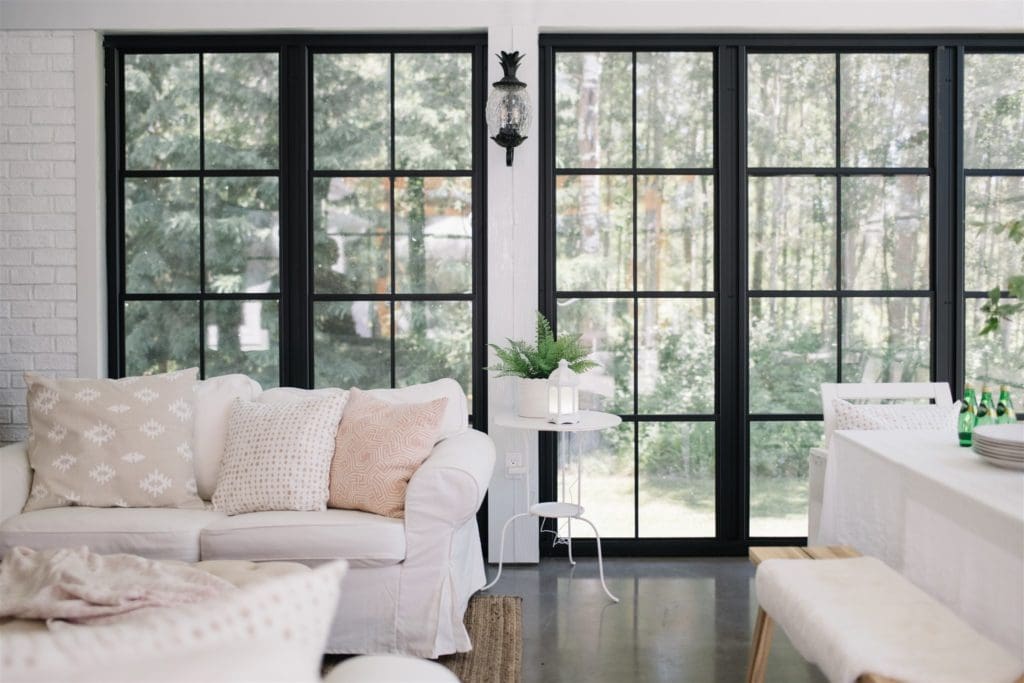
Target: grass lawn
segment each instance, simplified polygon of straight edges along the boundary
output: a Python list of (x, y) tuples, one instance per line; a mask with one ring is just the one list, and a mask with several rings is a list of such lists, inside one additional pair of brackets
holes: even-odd
[[(714, 535), (714, 481), (707, 478), (692, 479), (661, 477), (640, 477), (640, 537), (706, 537)], [(751, 502), (751, 534), (757, 536), (804, 536), (807, 532), (807, 483), (805, 479), (763, 478), (752, 480)], [(633, 493), (634, 485), (632, 473), (614, 474), (589, 474), (584, 471), (581, 490), (585, 516), (595, 523), (603, 537), (634, 537)], [(578, 523), (573, 527), (573, 536), (592, 537), (592, 533), (587, 525)]]

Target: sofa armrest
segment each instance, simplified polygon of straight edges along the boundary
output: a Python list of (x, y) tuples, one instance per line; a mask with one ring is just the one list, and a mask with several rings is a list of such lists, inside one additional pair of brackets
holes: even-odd
[(482, 503), (490, 482), (495, 460), (495, 448), (490, 436), (472, 429), (468, 429), (436, 444), (428, 457), (411, 478), (406, 495), (406, 528), (424, 523), (441, 522), (454, 528), (462, 525), (476, 513)]
[(20, 513), (28, 499), (31, 487), (32, 473), (28, 458), (27, 445), (24, 441), (0, 448), (0, 522)]

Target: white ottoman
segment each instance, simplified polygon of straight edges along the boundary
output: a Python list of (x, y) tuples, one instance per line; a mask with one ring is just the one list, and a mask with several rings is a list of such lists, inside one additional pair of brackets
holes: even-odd
[(459, 679), (449, 670), (443, 666), (432, 661), (401, 655), (371, 655), (357, 657), (343, 661), (324, 677), (324, 683), (459, 683)]

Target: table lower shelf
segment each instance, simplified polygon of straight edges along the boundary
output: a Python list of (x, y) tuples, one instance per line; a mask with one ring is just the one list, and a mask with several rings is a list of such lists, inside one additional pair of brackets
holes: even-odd
[(562, 502), (545, 502), (532, 505), (529, 509), (530, 514), (540, 517), (551, 518), (579, 518), (584, 512), (584, 508), (580, 505)]

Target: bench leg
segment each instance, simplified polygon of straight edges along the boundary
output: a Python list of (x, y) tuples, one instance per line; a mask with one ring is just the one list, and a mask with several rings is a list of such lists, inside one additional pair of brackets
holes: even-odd
[(763, 683), (765, 677), (768, 657), (771, 644), (773, 629), (773, 622), (763, 609), (759, 606), (753, 636), (747, 678), (747, 683)]

